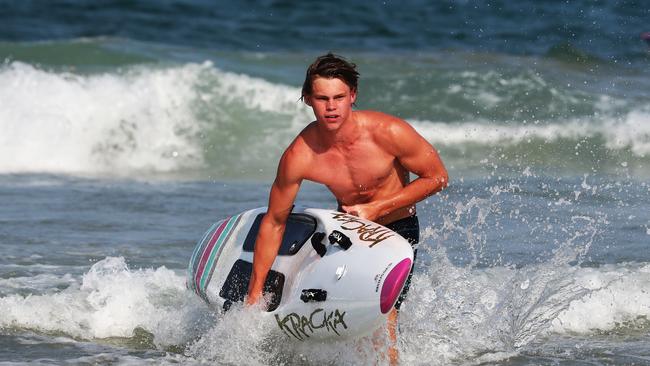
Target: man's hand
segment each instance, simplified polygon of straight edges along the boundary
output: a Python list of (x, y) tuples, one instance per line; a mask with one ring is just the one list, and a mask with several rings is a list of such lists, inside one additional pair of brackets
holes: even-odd
[(260, 297), (261, 297), (259, 292), (254, 292), (252, 293), (251, 293), (246, 297), (245, 302), (246, 307), (249, 307), (254, 306), (259, 303)]
[(341, 206), (342, 210), (347, 213), (358, 217), (372, 221), (375, 221), (382, 216), (383, 216), (378, 207), (376, 203), (371, 202), (369, 203), (352, 205), (348, 206), (344, 205)]

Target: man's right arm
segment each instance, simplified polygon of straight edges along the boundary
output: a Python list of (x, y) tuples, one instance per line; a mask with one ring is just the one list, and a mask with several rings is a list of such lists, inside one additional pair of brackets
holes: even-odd
[(246, 304), (252, 305), (258, 302), (262, 294), (263, 286), (269, 271), (277, 255), (286, 226), (286, 222), (291, 210), (302, 180), (300, 165), (302, 166), (300, 159), (293, 158), (296, 154), (290, 147), (283, 155), (280, 161), (276, 177), (270, 191), (268, 210), (261, 222), (254, 250), (253, 267)]

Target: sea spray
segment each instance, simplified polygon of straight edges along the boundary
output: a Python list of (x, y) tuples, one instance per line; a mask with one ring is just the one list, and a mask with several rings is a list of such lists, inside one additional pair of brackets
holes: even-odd
[(4, 310), (0, 320), (0, 327), (7, 328), (28, 329), (39, 332), (64, 334), (68, 336), (83, 339), (125, 338), (136, 337), (142, 330), (153, 335), (152, 343), (159, 347), (183, 344), (205, 328), (205, 322), (200, 320), (206, 316), (199, 299), (188, 295), (184, 282), (184, 278), (163, 267), (157, 269), (131, 270), (126, 264), (124, 258), (108, 257), (94, 264), (79, 282), (72, 282), (69, 287), (54, 293), (39, 295), (11, 295), (0, 298), (0, 304)]
[[(583, 301), (593, 293), (607, 287), (611, 281), (605, 281), (599, 286), (586, 286), (579, 279), (586, 270), (580, 267), (607, 221), (597, 213), (591, 215), (574, 215), (567, 221), (552, 220), (554, 208), (547, 212), (537, 211), (541, 219), (529, 218), (532, 223), (526, 230), (565, 233), (565, 240), (544, 243), (555, 247), (550, 256), (533, 256), (518, 264), (503, 263), (503, 257), (492, 246), (494, 238), (486, 236), (487, 227), (514, 227), (508, 221), (521, 219), (521, 212), (532, 207), (518, 207), (514, 210), (505, 210), (512, 204), (513, 196), (525, 194), (529, 186), (525, 181), (535, 174), (529, 171), (522, 179), (500, 183), (498, 178), (489, 179), (484, 189), (474, 193), (465, 203), (456, 202), (452, 208), (442, 214), (442, 225), (435, 229), (426, 229), (422, 245), (412, 291), (400, 317), (403, 340), (400, 344), (405, 358), (414, 362), (435, 354), (435, 364), (462, 363), (472, 360), (495, 360), (525, 353), (528, 346), (538, 338), (551, 336), (554, 322), (577, 301)], [(449, 245), (450, 240), (461, 241), (462, 245)], [(459, 255), (450, 256), (450, 248)], [(461, 248), (465, 248), (466, 254), (461, 256)], [(604, 314), (608, 318), (615, 314)]]
[(216, 323), (202, 334), (194, 341), (188, 345), (185, 354), (197, 360), (204, 362), (218, 362), (224, 364), (240, 364), (257, 365), (280, 364), (275, 362), (280, 355), (277, 351), (277, 345), (282, 342), (281, 334), (273, 323), (272, 319), (262, 312), (255, 308), (249, 309), (240, 304), (235, 304), (227, 313), (219, 312)]

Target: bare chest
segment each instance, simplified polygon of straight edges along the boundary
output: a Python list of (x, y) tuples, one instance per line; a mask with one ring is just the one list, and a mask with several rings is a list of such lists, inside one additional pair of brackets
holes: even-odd
[(370, 201), (391, 182), (397, 177), (395, 158), (372, 143), (358, 142), (341, 150), (332, 150), (316, 156), (314, 166), (308, 179), (326, 185), (332, 192), (339, 202), (346, 204), (360, 203)]

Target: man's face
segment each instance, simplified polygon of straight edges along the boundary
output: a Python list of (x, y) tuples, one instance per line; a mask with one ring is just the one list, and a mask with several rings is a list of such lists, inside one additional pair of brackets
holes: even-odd
[(337, 78), (329, 78), (317, 77), (312, 84), (312, 94), (305, 97), (305, 102), (313, 109), (317, 122), (328, 130), (333, 131), (337, 130), (341, 125), (345, 121), (351, 116), (352, 106), (356, 98), (356, 92), (350, 90), (350, 87), (341, 80)]

